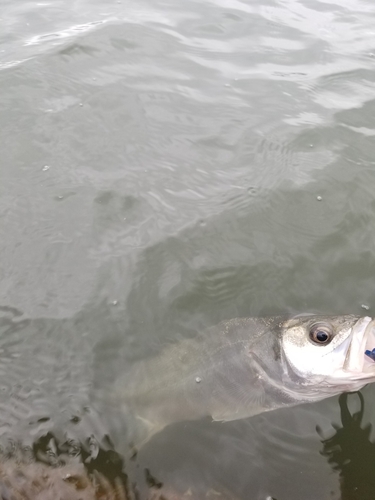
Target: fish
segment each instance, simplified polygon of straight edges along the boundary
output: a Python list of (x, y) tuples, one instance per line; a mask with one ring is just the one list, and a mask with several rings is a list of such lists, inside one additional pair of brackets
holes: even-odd
[(345, 392), (357, 391), (369, 383), (375, 381), (375, 362), (368, 354), (375, 348), (375, 319), (351, 315), (334, 316), (314, 315), (302, 315), (290, 318), (279, 316), (267, 318), (236, 318), (224, 321), (192, 337), (165, 346), (159, 354), (139, 361), (116, 382), (111, 393), (113, 400), (119, 404), (127, 418), (129, 440), (138, 447), (171, 423), (209, 417), (215, 421), (229, 421), (247, 418), (261, 413), (305, 403), (318, 401)]

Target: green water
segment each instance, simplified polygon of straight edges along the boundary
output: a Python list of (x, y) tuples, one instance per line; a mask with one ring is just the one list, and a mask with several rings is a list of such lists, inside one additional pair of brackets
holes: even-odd
[[(375, 120), (375, 5), (369, 1), (328, 2), (309, 0), (173, 2), (169, 0), (121, 2), (32, 3), (3, 1), (0, 18), (0, 438), (4, 446), (12, 439), (30, 445), (48, 435), (62, 443), (70, 439), (87, 446), (92, 434), (101, 444), (106, 434), (114, 436), (113, 449), (123, 454), (115, 436), (121, 435), (122, 418), (97, 409), (96, 393), (107, 392), (128, 364), (157, 352), (168, 342), (174, 342), (229, 317), (287, 313), (374, 314), (375, 300)], [(375, 498), (371, 464), (375, 464), (372, 433), (357, 435), (364, 426), (373, 424), (374, 387), (363, 390), (364, 417), (342, 420), (338, 399), (263, 415), (244, 421), (220, 424), (205, 421), (176, 424), (153, 438), (124, 469), (145, 499), (147, 487), (146, 467), (157, 480), (183, 491), (191, 487), (203, 495), (208, 489), (227, 490), (237, 499), (305, 500)], [(349, 444), (342, 455), (332, 454), (334, 435)], [(360, 400), (354, 395), (340, 404), (352, 403), (351, 416), (359, 411)], [(359, 465), (347, 472), (346, 461)]]

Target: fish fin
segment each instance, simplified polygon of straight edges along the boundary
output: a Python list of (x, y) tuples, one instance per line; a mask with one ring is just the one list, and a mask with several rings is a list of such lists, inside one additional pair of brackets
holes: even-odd
[(129, 451), (132, 455), (136, 451), (138, 451), (157, 433), (165, 427), (157, 424), (157, 422), (153, 422), (134, 414), (124, 405), (117, 408), (111, 408), (110, 416), (106, 417), (110, 420), (109, 425), (111, 429), (111, 439), (118, 444), (120, 450), (125, 456)]
[(134, 443), (137, 448), (141, 448), (152, 436), (162, 430), (164, 426), (158, 425), (156, 423), (142, 417), (136, 415), (135, 419), (137, 424), (137, 429), (134, 436)]
[(136, 414), (126, 403), (122, 402), (120, 397), (116, 393), (102, 390), (97, 390), (95, 405), (97, 411), (107, 423), (106, 425), (110, 430), (111, 440), (117, 443), (122, 453), (126, 455), (129, 449), (133, 454), (134, 449), (138, 450), (149, 441), (152, 436), (158, 432), (164, 427), (153, 421), (142, 417)]
[(232, 400), (229, 404), (223, 404), (214, 411), (211, 416), (214, 421), (223, 421), (221, 422), (243, 419), (263, 412), (267, 410), (264, 388), (260, 385), (257, 387), (254, 383), (249, 392), (249, 387), (240, 387), (234, 392)]

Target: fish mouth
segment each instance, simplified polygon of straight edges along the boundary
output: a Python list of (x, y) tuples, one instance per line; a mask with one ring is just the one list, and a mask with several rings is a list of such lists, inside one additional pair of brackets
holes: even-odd
[(345, 372), (349, 372), (356, 376), (356, 378), (366, 378), (373, 379), (375, 376), (375, 320), (369, 317), (365, 317), (359, 319), (353, 329), (350, 342), (343, 367)]
[(365, 336), (365, 342), (366, 340), (365, 346), (364, 357), (362, 371), (365, 373), (370, 373), (374, 374), (375, 370), (375, 319), (373, 319), (368, 325), (366, 329)]

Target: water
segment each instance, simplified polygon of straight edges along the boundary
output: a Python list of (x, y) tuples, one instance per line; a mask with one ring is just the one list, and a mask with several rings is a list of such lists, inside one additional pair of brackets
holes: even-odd
[[(338, 314), (374, 312), (375, 134), (375, 7), (372, 1), (283, 0), (252, 2), (236, 0), (174, 2), (167, 0), (127, 2), (20, 2), (2, 1), (0, 16), (0, 252), (1, 258), (0, 281), (0, 435), (4, 447), (11, 440), (43, 448), (51, 436), (57, 443), (82, 443), (88, 454), (90, 435), (102, 444), (119, 417), (104, 419), (95, 406), (95, 394), (110, 387), (128, 363), (159, 351), (166, 342), (175, 341), (224, 319), (241, 316), (304, 312)], [(213, 489), (239, 499), (365, 499), (374, 497), (373, 478), (363, 473), (372, 453), (355, 456), (359, 466), (348, 474), (343, 462), (351, 457), (332, 455), (329, 439), (347, 439), (354, 447), (359, 429), (372, 424), (374, 388), (364, 389), (364, 414), (356, 428), (341, 419), (338, 398), (223, 425), (206, 421), (176, 424), (153, 438), (125, 468), (141, 499), (147, 498), (150, 477), (182, 492), (190, 488), (199, 496)], [(375, 438), (370, 431), (365, 440), (370, 450)]]

